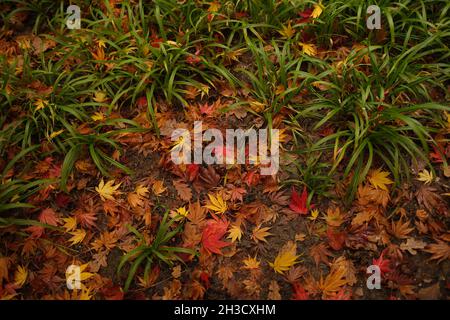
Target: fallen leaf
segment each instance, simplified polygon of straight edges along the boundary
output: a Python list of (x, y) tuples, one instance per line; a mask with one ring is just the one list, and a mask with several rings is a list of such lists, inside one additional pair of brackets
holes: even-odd
[(252, 257), (249, 256), (249, 257), (243, 260), (244, 265), (244, 269), (251, 269), (249, 270), (255, 269), (259, 269), (260, 267), (260, 260), (259, 262), (256, 258), (256, 256), (252, 258)]
[(103, 201), (110, 200), (114, 201), (116, 195), (121, 194), (119, 193), (121, 192), (116, 190), (120, 187), (121, 183), (114, 185), (114, 180), (110, 180), (105, 184), (103, 178), (95, 189), (98, 193)]
[[(306, 215), (308, 211), (307, 204), (308, 193), (307, 192), (306, 186), (305, 186), (301, 195), (301, 196), (298, 194), (294, 188), (292, 188), (292, 192), (291, 201), (289, 205), (290, 209), (297, 213), (302, 215)], [(314, 206), (312, 203), (309, 208), (313, 208)]]
[(175, 180), (172, 182), (180, 198), (184, 201), (190, 201), (192, 197), (192, 191), (190, 187), (185, 183), (184, 183), (180, 180)]
[(232, 242), (240, 241), (242, 236), (242, 231), (240, 227), (236, 225), (232, 225), (230, 229), (228, 230), (229, 234), (229, 235), (227, 238), (231, 239)]
[(421, 172), (419, 172), (417, 180), (425, 183), (426, 184), (430, 184), (434, 179), (433, 173), (425, 169)]
[(432, 254), (432, 256), (429, 260), (438, 260), (437, 262), (439, 263), (450, 258), (450, 246), (445, 242), (437, 239), (437, 243), (431, 244), (430, 244), (426, 247), (424, 251), (425, 251)]
[(210, 194), (208, 194), (209, 199), (209, 203), (204, 207), (211, 210), (215, 213), (220, 214), (226, 213), (227, 209), (227, 205), (222, 196), (223, 195), (217, 194), (214, 196)]
[(406, 250), (407, 251), (412, 255), (416, 255), (417, 253), (416, 249), (417, 250), (421, 250), (424, 249), (427, 244), (427, 243), (424, 242), (420, 240), (417, 240), (413, 238), (408, 238), (406, 242), (400, 244), (400, 249), (404, 251)]
[(393, 184), (393, 181), (388, 178), (388, 177), (390, 173), (389, 172), (381, 171), (381, 169), (375, 169), (370, 172), (368, 176), (368, 179), (372, 186), (377, 189), (381, 189), (386, 191), (388, 190), (386, 186), (386, 185)]
[(291, 267), (299, 262), (297, 259), (300, 257), (296, 254), (296, 244), (293, 242), (289, 241), (281, 250), (275, 259), (273, 263), (268, 262), (270, 263), (269, 264), (275, 271), (276, 272), (282, 274), (286, 271), (288, 271)]
[(14, 278), (14, 284), (19, 288), (21, 288), (25, 283), (27, 279), (28, 274), (28, 270), (24, 267), (19, 265), (15, 273)]
[(263, 227), (262, 229), (260, 224), (253, 229), (251, 239), (255, 241), (257, 244), (259, 241), (263, 241), (267, 243), (266, 237), (273, 235), (273, 234), (267, 231), (271, 229), (270, 227)]
[(73, 236), (67, 241), (70, 241), (72, 246), (79, 243), (83, 241), (86, 235), (86, 231), (82, 229), (78, 229), (80, 230), (76, 230), (73, 232), (71, 232), (69, 233)]
[(210, 219), (207, 223), (203, 231), (202, 236), (202, 242), (203, 246), (208, 252), (217, 254), (222, 255), (221, 248), (225, 247), (230, 245), (230, 243), (226, 242), (220, 240), (225, 234), (228, 228), (228, 221), (224, 220), (216, 220)]

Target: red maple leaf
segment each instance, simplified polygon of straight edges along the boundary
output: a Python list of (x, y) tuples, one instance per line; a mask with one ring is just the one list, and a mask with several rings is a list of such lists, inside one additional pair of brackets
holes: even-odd
[(312, 7), (308, 8), (303, 11), (298, 13), (298, 15), (302, 18), (298, 20), (298, 23), (306, 23), (310, 21), (310, 18), (312, 14), (313, 10), (313, 8)]
[(225, 234), (228, 228), (229, 222), (226, 220), (215, 220), (211, 219), (207, 221), (206, 226), (203, 231), (202, 236), (202, 242), (203, 246), (208, 252), (217, 254), (222, 255), (221, 248), (228, 246), (231, 243), (225, 242), (220, 240)]
[(215, 105), (213, 104), (209, 105), (207, 102), (203, 104), (199, 104), (199, 108), (201, 113), (209, 116), (213, 114), (215, 110)]
[(30, 237), (36, 239), (42, 237), (45, 231), (45, 228), (41, 226), (37, 226), (31, 226), (26, 228), (25, 231), (30, 232)]
[(195, 164), (189, 164), (186, 166), (186, 170), (188, 177), (189, 181), (193, 181), (197, 176), (199, 172), (200, 166), (201, 165)]
[(204, 283), (204, 286), (207, 290), (210, 286), (210, 282), (208, 273), (207, 273), (203, 271), (202, 273), (201, 271), (200, 277), (199, 277), (202, 282)]
[(435, 163), (443, 163), (442, 155), (444, 152), (442, 147), (440, 145), (438, 148), (435, 146), (433, 146), (434, 152), (430, 152), (429, 155), (430, 159)]
[(390, 267), (390, 262), (392, 262), (388, 259), (384, 259), (383, 254), (384, 256), (384, 252), (383, 251), (378, 259), (373, 259), (372, 264), (377, 266), (379, 267), (382, 274), (391, 272), (392, 270)]
[(297, 282), (293, 284), (294, 294), (293, 292), (292, 300), (310, 300), (308, 292), (298, 283)]
[(351, 300), (351, 295), (353, 294), (349, 291), (344, 289), (341, 289), (337, 292), (335, 292), (330, 295), (327, 299), (328, 300)]
[(137, 106), (142, 108), (143, 107), (147, 107), (148, 104), (146, 96), (142, 96), (140, 97), (136, 100)]
[[(302, 215), (306, 215), (308, 211), (307, 204), (308, 193), (307, 192), (306, 186), (305, 186), (301, 195), (301, 196), (297, 193), (294, 187), (292, 188), (292, 192), (291, 201), (289, 205), (290, 209), (297, 213)], [(314, 208), (314, 204), (310, 204), (310, 208)]]
[(346, 239), (346, 234), (347, 233), (343, 232), (334, 231), (333, 228), (328, 228), (327, 233), (327, 235), (329, 242), (330, 247), (335, 250), (341, 250)]
[(57, 226), (59, 221), (54, 210), (50, 208), (47, 208), (43, 210), (42, 211), (38, 218), (40, 222), (50, 225), (55, 226)]
[(90, 228), (95, 226), (96, 225), (95, 221), (97, 220), (96, 213), (92, 211), (84, 211), (80, 209), (79, 209), (74, 213), (77, 220), (83, 227)]

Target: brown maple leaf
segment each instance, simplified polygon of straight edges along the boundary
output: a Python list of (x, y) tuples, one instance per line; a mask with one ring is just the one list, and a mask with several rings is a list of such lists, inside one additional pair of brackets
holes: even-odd
[(328, 265), (329, 263), (328, 257), (332, 257), (333, 256), (331, 252), (329, 251), (327, 247), (328, 247), (327, 244), (323, 243), (318, 243), (320, 244), (315, 245), (310, 248), (310, 255), (313, 259), (315, 262), (317, 268), (321, 261)]
[(214, 188), (219, 184), (221, 178), (219, 174), (217, 174), (217, 173), (213, 166), (209, 166), (206, 168), (200, 168), (200, 172), (196, 179), (194, 181), (193, 185), (196, 190), (197, 191), (206, 190)]
[(190, 202), (189, 207), (189, 213), (187, 217), (187, 219), (193, 223), (194, 224), (199, 225), (205, 220), (206, 214), (206, 208), (205, 208), (199, 204), (201, 203), (197, 199), (197, 202), (191, 204)]
[(227, 185), (229, 196), (230, 194), (230, 200), (232, 201), (236, 201), (238, 200), (242, 202), (243, 200), (243, 195), (246, 194), (247, 191), (243, 188), (234, 186), (235, 185), (229, 184)]
[(251, 239), (255, 241), (257, 244), (259, 241), (263, 241), (267, 243), (266, 237), (267, 237), (274, 234), (271, 233), (267, 231), (271, 229), (270, 227), (263, 227), (262, 229), (261, 225), (259, 225), (255, 227), (252, 232)]
[(402, 219), (400, 219), (396, 222), (392, 221), (391, 224), (391, 234), (400, 239), (404, 239), (408, 237), (408, 234), (412, 232), (415, 229), (412, 227), (408, 227), (410, 226), (410, 222), (408, 219), (407, 221), (403, 223)]
[(432, 254), (432, 256), (429, 260), (438, 260), (438, 264), (439, 263), (450, 258), (450, 246), (445, 242), (437, 239), (437, 243), (431, 244), (426, 247), (424, 251), (425, 251)]
[(424, 184), (419, 187), (416, 193), (417, 199), (419, 203), (420, 204), (424, 205), (426, 209), (430, 211), (434, 208), (438, 206), (438, 205), (442, 200), (438, 193), (437, 194), (437, 189)]

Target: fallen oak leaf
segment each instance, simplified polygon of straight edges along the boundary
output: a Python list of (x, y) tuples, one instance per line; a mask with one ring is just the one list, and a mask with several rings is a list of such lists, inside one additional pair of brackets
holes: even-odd
[(413, 238), (408, 238), (406, 242), (400, 244), (400, 249), (404, 251), (408, 251), (411, 255), (416, 255), (417, 253), (416, 249), (417, 250), (421, 250), (425, 248), (427, 244), (427, 243), (424, 242), (420, 240), (417, 240)]
[(190, 187), (185, 183), (184, 183), (180, 180), (175, 180), (172, 182), (180, 198), (184, 201), (190, 201), (192, 197), (192, 191)]

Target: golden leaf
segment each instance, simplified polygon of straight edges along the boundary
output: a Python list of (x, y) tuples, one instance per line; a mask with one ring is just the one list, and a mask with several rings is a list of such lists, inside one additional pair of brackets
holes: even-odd
[(70, 218), (65, 218), (61, 219), (66, 223), (64, 223), (63, 227), (67, 233), (68, 232), (75, 230), (77, 225), (77, 222), (75, 217), (68, 217)]
[(204, 206), (206, 207), (205, 208), (209, 209), (218, 214), (222, 214), (226, 212), (227, 210), (227, 205), (226, 203), (220, 194), (218, 194), (215, 196), (208, 194), (209, 200), (209, 204)]
[(273, 234), (267, 231), (271, 229), (272, 228), (268, 227), (261, 228), (261, 225), (258, 225), (253, 229), (251, 238), (257, 243), (260, 241), (263, 241), (267, 243), (267, 241), (265, 238)]
[(248, 256), (248, 258), (243, 260), (245, 270), (246, 269), (259, 269), (260, 267), (260, 260), (259, 262), (256, 258), (256, 256), (252, 258), (253, 257)]
[(381, 169), (374, 169), (376, 170), (372, 170), (368, 177), (369, 182), (371, 183), (374, 188), (381, 189), (386, 191), (388, 190), (386, 186), (386, 185), (391, 184), (393, 184), (393, 181), (388, 178), (389, 172), (381, 171)]
[(68, 240), (68, 241), (72, 242), (71, 245), (71, 246), (79, 243), (83, 241), (86, 235), (86, 231), (82, 229), (78, 229), (80, 230), (75, 230), (74, 232), (70, 232), (70, 233), (73, 237)]
[(314, 4), (313, 8), (314, 8), (312, 13), (311, 16), (313, 18), (318, 18), (321, 14), (323, 11), (324, 7), (321, 2), (320, 0), (319, 3), (315, 4)]
[(425, 183), (425, 184), (429, 184), (434, 180), (434, 176), (433, 173), (425, 169), (417, 175), (420, 176), (417, 179), (417, 180)]
[(15, 273), (14, 278), (14, 284), (18, 287), (20, 288), (21, 287), (25, 284), (28, 274), (28, 272), (26, 268), (19, 265)]
[(164, 186), (164, 182), (161, 180), (157, 180), (153, 183), (152, 188), (152, 190), (155, 195), (158, 196), (166, 191), (168, 189)]
[(231, 239), (232, 242), (240, 241), (242, 236), (242, 231), (240, 227), (236, 225), (232, 225), (230, 229), (228, 230), (229, 234), (227, 238)]
[(100, 197), (103, 201), (110, 200), (115, 200), (115, 195), (120, 193), (120, 192), (116, 190), (120, 187), (121, 183), (117, 184), (119, 185), (114, 185), (114, 180), (109, 181), (105, 184), (103, 180), (104, 179), (102, 179), (97, 187), (95, 187), (95, 190), (99, 193)]
[(315, 45), (313, 44), (309, 44), (301, 43), (302, 42), (298, 43), (302, 46), (302, 52), (307, 55), (312, 56), (316, 56), (317, 54), (317, 49)]
[(279, 253), (272, 264), (269, 261), (269, 265), (278, 273), (282, 273), (281, 274), (290, 269), (291, 267), (299, 262), (297, 260), (299, 256), (297, 255), (296, 254), (296, 244), (293, 242), (289, 241), (282, 249)]

